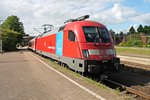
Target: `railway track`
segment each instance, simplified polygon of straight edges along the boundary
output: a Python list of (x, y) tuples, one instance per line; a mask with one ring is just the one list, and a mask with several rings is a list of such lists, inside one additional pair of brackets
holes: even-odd
[[(106, 79), (103, 81), (108, 82), (109, 82), (109, 83), (110, 84), (112, 85), (108, 87), (117, 87), (118, 87), (120, 91), (128, 91), (126, 92), (131, 93), (143, 98), (147, 100), (150, 100), (150, 95), (144, 93), (140, 91), (138, 91), (134, 89), (121, 84), (108, 79)], [(108, 83), (107, 83), (107, 86), (108, 84)], [(115, 85), (116, 86), (114, 86), (114, 85)]]

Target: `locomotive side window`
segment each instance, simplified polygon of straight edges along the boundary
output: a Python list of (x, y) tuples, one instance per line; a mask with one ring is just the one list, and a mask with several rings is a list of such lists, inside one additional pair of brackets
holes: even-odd
[(107, 43), (111, 42), (109, 34), (106, 28), (102, 28), (93, 26), (84, 26), (83, 29), (85, 35), (86, 41), (87, 42), (98, 42)]
[(68, 39), (71, 41), (76, 41), (74, 32), (73, 31), (69, 31), (68, 34)]

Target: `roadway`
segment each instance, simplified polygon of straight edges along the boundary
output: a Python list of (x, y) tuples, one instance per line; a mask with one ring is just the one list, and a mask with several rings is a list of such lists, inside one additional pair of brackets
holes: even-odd
[[(44, 60), (43, 58), (27, 51), (23, 51), (19, 52), (11, 52), (0, 54), (0, 100), (95, 100), (99, 99), (103, 100), (107, 99), (108, 100), (118, 100), (122, 99), (115, 94), (109, 91), (107, 91), (103, 89), (98, 88), (92, 85), (86, 84), (87, 82), (81, 82), (81, 80), (77, 82), (65, 75), (52, 68), (51, 67), (50, 65), (45, 62), (43, 62)], [(83, 83), (82, 85), (79, 83)]]

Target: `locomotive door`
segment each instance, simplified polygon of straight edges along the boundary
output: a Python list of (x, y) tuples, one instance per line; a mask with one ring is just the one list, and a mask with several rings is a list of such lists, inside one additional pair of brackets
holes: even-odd
[(64, 46), (63, 44), (64, 48), (64, 53), (63, 51), (64, 56), (70, 57), (73, 58), (80, 58), (81, 57), (80, 54), (79, 48), (78, 44), (77, 39), (74, 32), (70, 30), (68, 30), (64, 32)]

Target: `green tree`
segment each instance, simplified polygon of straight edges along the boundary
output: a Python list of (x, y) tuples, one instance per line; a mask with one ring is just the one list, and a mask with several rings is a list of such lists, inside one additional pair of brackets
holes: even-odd
[(149, 27), (149, 31), (148, 35), (150, 35), (150, 24)]
[(136, 31), (135, 30), (133, 26), (129, 29), (129, 34), (135, 34)]
[(2, 29), (2, 34), (3, 32), (2, 36), (3, 44), (3, 49), (7, 51), (9, 51), (16, 50), (16, 46), (17, 40), (16, 38), (18, 33), (12, 30), (6, 29)]
[(144, 26), (144, 32), (146, 35), (150, 35), (150, 26)]
[(137, 27), (137, 32), (140, 33), (144, 32), (144, 29), (142, 25), (139, 25), (138, 29)]
[(111, 33), (112, 37), (115, 33), (111, 28), (109, 31)]
[(22, 22), (20, 22), (19, 18), (17, 16), (11, 15), (13, 16), (8, 16), (6, 20), (3, 22), (2, 27), (4, 29), (12, 30), (18, 33), (16, 39), (17, 37), (17, 42), (21, 43), (23, 38), (24, 32), (24, 27)]
[(124, 35), (122, 31), (121, 31), (119, 35), (121, 36), (119, 37), (123, 37)]

